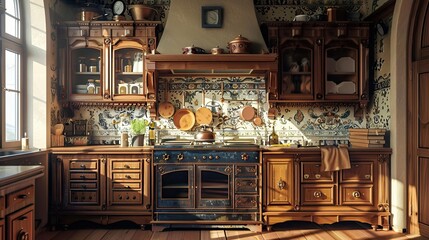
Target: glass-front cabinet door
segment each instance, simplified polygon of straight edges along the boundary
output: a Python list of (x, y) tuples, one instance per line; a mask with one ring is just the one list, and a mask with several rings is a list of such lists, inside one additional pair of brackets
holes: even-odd
[(113, 49), (113, 53), (112, 80), (113, 100), (131, 100), (140, 101), (145, 100), (145, 92), (146, 90), (144, 82), (144, 57), (146, 46), (140, 43), (136, 40), (130, 41), (124, 41), (114, 42)]
[(287, 100), (302, 100), (306, 99), (311, 100), (314, 98), (314, 94), (315, 60), (315, 46), (313, 43), (303, 40), (289, 40), (281, 47), (280, 72), (281, 77), (280, 80), (280, 99)]
[(197, 207), (224, 208), (232, 208), (232, 195), (232, 186), (233, 166), (227, 165), (220, 166), (197, 166), (197, 199)]
[(157, 208), (194, 208), (194, 197), (195, 195), (193, 191), (194, 181), (194, 173), (192, 165), (181, 165), (159, 165), (155, 166), (156, 176), (156, 180), (155, 184), (156, 188), (156, 198)]
[(359, 50), (359, 46), (354, 44), (352, 41), (334, 41), (325, 47), (325, 75), (324, 77), (325, 99), (338, 99), (336, 100), (345, 99), (356, 100), (359, 96)]
[(71, 68), (69, 69), (70, 73), (69, 86), (70, 99), (75, 101), (84, 100), (102, 100), (104, 80), (103, 70), (102, 55), (103, 47), (102, 40), (98, 41), (97, 40), (85, 41), (76, 41), (71, 48), (70, 54)]

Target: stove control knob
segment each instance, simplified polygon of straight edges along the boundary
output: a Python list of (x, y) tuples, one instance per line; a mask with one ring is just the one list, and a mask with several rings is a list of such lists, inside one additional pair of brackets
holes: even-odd
[(183, 153), (179, 153), (177, 156), (177, 160), (180, 161), (181, 161), (185, 158), (184, 157)]
[(206, 156), (202, 156), (202, 159), (205, 160), (208, 158)]
[(246, 161), (246, 159), (247, 161), (249, 157), (247, 153), (245, 153), (241, 155), (242, 160)]
[(163, 159), (164, 161), (168, 161), (169, 159), (169, 154), (165, 153), (164, 155), (163, 153)]
[(213, 158), (214, 157), (210, 155), (209, 158), (209, 160), (212, 160)]
[(215, 159), (219, 159), (220, 158), (217, 154), (215, 157)]

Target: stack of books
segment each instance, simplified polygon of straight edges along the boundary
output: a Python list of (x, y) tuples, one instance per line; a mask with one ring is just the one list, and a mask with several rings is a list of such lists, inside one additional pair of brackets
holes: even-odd
[(375, 148), (380, 147), (384, 147), (385, 141), (385, 137), (386, 129), (367, 129), (362, 128), (358, 129), (349, 129), (349, 141), (352, 147), (373, 147)]

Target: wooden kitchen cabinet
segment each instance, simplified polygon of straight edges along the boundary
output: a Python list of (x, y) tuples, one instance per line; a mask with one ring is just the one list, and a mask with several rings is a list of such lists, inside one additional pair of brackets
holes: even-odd
[(54, 226), (60, 224), (65, 226), (80, 220), (87, 220), (102, 224), (108, 224), (123, 220), (131, 221), (141, 225), (149, 223), (151, 211), (150, 196), (150, 164), (152, 156), (151, 153), (133, 154), (121, 154), (59, 154), (53, 155), (52, 161), (52, 166), (54, 170), (53, 175), (52, 187), (53, 191), (52, 196), (53, 203), (51, 207), (52, 211), (52, 223)]
[(60, 48), (59, 54), (61, 59), (65, 59), (60, 64), (63, 77), (66, 82), (62, 83), (65, 92), (63, 96), (67, 101), (84, 103), (93, 102), (113, 103), (124, 102), (133, 102), (138, 103), (155, 102), (155, 88), (153, 84), (148, 84), (143, 56), (156, 48), (156, 39), (155, 28), (158, 22), (150, 21), (90, 21), (79, 21), (77, 22), (65, 22), (60, 25), (60, 33), (64, 43)]
[(44, 175), (44, 167), (40, 166), (1, 166), (0, 187), (0, 239), (15, 240), (19, 240), (23, 239), (34, 240), (36, 231), (35, 211), (36, 196), (35, 179)]
[(268, 229), (274, 224), (290, 220), (312, 221), (321, 224), (329, 224), (341, 221), (359, 221), (371, 224), (375, 228), (381, 227), (386, 230), (390, 228), (390, 221), (389, 196), (390, 192), (389, 175), (389, 169), (390, 149), (349, 149), (351, 168), (339, 171), (327, 172), (320, 172), (321, 157), (320, 150), (305, 150), (269, 151), (263, 153), (264, 165), (264, 209), (263, 216)]
[(274, 103), (325, 102), (341, 102), (358, 103), (361, 107), (366, 105), (369, 99), (368, 93), (369, 69), (369, 23), (362, 23), (293, 22), (268, 23), (268, 44), (273, 51), (279, 54), (279, 76), (277, 82), (269, 83), (270, 102)]

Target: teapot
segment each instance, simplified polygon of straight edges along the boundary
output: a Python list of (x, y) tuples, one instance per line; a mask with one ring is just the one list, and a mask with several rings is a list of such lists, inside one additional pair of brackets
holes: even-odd
[(215, 134), (213, 131), (213, 127), (207, 126), (208, 125), (203, 125), (199, 128), (201, 129), (196, 133), (195, 138), (196, 141), (204, 141), (211, 142), (215, 141)]

